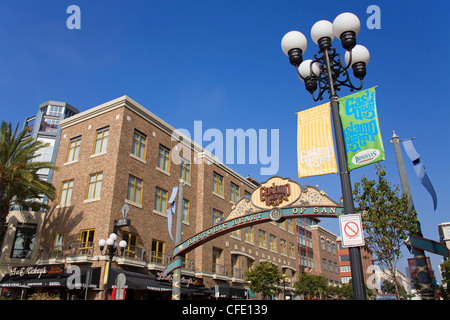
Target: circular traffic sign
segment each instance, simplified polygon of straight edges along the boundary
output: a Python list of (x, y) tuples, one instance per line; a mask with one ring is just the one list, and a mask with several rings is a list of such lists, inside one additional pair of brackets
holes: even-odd
[(355, 237), (357, 236), (359, 232), (359, 228), (357, 224), (351, 220), (344, 225), (344, 231), (347, 236), (351, 238)]

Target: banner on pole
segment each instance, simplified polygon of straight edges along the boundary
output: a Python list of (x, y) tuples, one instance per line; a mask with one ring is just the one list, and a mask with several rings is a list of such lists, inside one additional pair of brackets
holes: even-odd
[(380, 131), (376, 103), (375, 87), (366, 90), (355, 93), (339, 99), (339, 110), (343, 131), (347, 155), (347, 163), (349, 170), (351, 170), (380, 161), (385, 160), (385, 155), (384, 148)]
[(298, 168), (299, 178), (303, 177), (330, 174), (337, 172), (337, 167), (332, 134), (330, 112), (330, 102), (325, 104), (312, 108), (297, 113), (298, 117), (297, 140)]

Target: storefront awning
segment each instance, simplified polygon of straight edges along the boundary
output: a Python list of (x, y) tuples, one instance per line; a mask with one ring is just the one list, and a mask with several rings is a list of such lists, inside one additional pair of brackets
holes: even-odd
[(221, 286), (217, 285), (216, 287), (215, 285), (215, 296), (216, 298), (237, 299), (246, 299), (248, 298), (248, 294), (247, 289), (230, 287), (228, 286)]

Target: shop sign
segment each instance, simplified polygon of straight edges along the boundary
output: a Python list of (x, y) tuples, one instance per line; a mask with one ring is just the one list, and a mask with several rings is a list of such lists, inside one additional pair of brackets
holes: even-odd
[[(162, 272), (158, 272), (157, 275), (156, 280), (162, 280), (169, 281), (171, 284), (173, 281), (173, 275), (171, 274), (167, 275), (163, 275), (163, 273)], [(187, 288), (194, 283), (193, 278), (187, 278), (183, 276), (182, 278), (181, 276), (181, 283), (186, 284), (186, 286)]]
[(15, 276), (16, 277), (35, 276), (39, 279), (44, 275), (58, 275), (62, 274), (64, 269), (64, 265), (42, 265), (26, 266), (12, 267), (9, 273), (11, 277)]
[(275, 207), (281, 207), (286, 206), (293, 203), (300, 197), (301, 193), (301, 187), (295, 182), (291, 180), (278, 177), (272, 177), (255, 190), (252, 195), (251, 199), (253, 204), (257, 207), (263, 209), (269, 209)]

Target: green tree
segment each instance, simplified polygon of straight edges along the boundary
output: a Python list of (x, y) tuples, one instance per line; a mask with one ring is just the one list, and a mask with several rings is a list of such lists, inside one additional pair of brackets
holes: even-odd
[(55, 189), (50, 183), (40, 180), (37, 172), (41, 169), (54, 169), (53, 163), (49, 162), (33, 161), (39, 154), (40, 149), (49, 146), (30, 137), (25, 138), (28, 130), (18, 131), (18, 124), (14, 131), (6, 121), (2, 121), (0, 128), (0, 230), (4, 230), (8, 213), (12, 204), (16, 204), (24, 210), (28, 210), (37, 211), (48, 206), (42, 203), (43, 196), (46, 196), (52, 200), (55, 198)]
[(304, 295), (308, 299), (314, 297), (319, 296), (321, 299), (325, 297), (328, 292), (328, 283), (326, 278), (322, 275), (314, 275), (307, 273), (300, 273), (297, 280), (294, 284), (294, 289), (295, 293), (299, 295)]
[(441, 264), (440, 265), (441, 272), (442, 276), (442, 284), (439, 288), (441, 295), (442, 299), (450, 300), (450, 260), (447, 260)]
[(282, 280), (282, 276), (276, 265), (267, 261), (263, 261), (259, 264), (254, 266), (246, 272), (245, 276), (247, 281), (249, 281), (249, 288), (255, 292), (259, 292), (265, 295), (273, 295), (279, 292), (279, 285)]
[[(382, 269), (389, 270), (391, 275), (395, 275), (398, 260), (402, 257), (401, 247), (411, 234), (416, 231), (417, 221), (416, 211), (413, 211), (409, 216), (407, 210), (408, 204), (408, 200), (406, 195), (399, 196), (399, 186), (393, 186), (386, 178), (386, 172), (384, 167), (377, 165), (376, 168), (377, 181), (373, 180), (368, 180), (364, 175), (360, 182), (355, 183), (354, 194), (354, 199), (358, 206), (358, 210), (363, 212), (363, 226), (366, 244), (373, 253), (378, 263)], [(394, 279), (395, 292), (399, 299), (399, 289)]]

